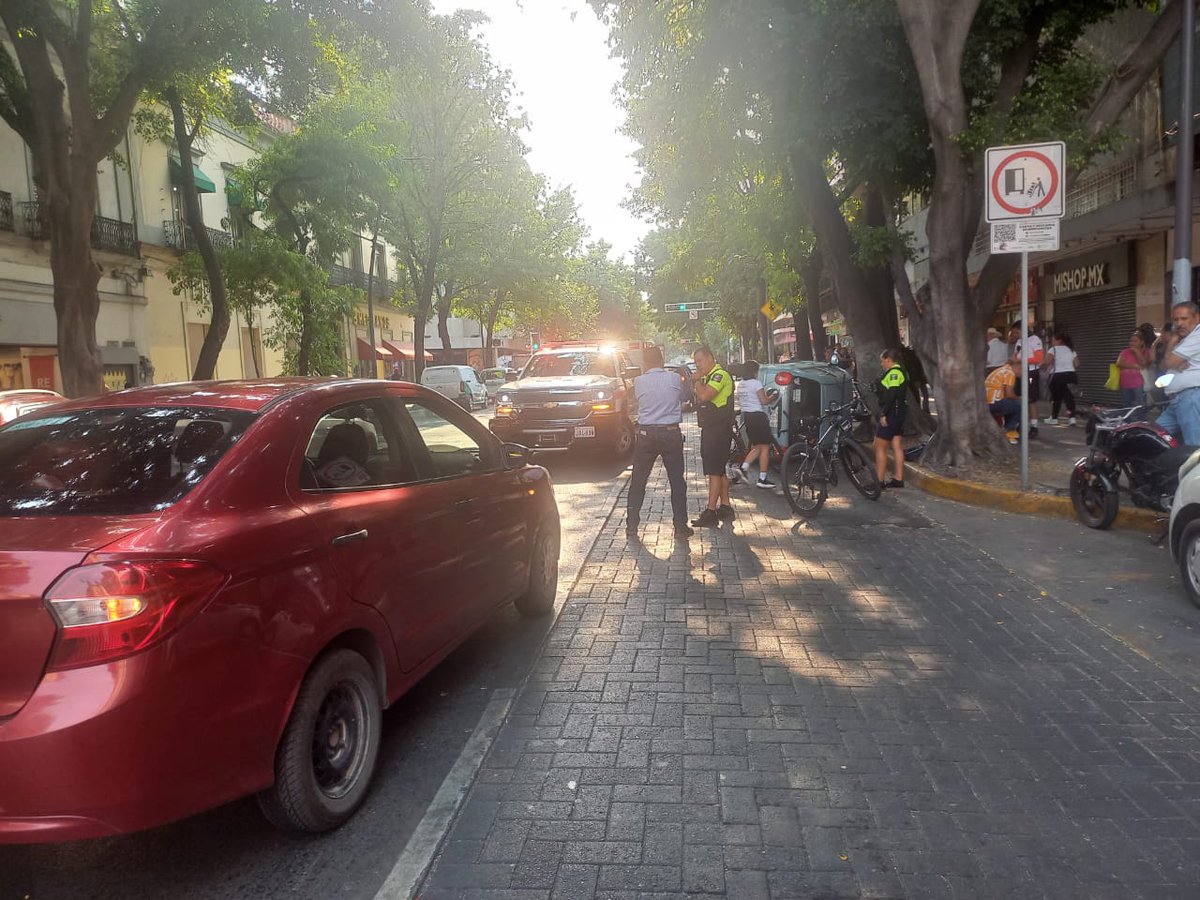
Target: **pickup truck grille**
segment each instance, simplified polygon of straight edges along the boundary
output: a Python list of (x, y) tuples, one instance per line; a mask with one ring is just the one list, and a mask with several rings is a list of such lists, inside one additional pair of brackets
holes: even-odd
[(567, 403), (557, 402), (552, 406), (522, 404), (519, 413), (519, 420), (527, 422), (532, 421), (541, 422), (556, 421), (579, 420), (587, 417), (591, 413), (590, 403), (574, 402)]
[(520, 391), (515, 398), (516, 403), (521, 406), (536, 406), (548, 403), (576, 403), (585, 399), (585, 392), (577, 390), (565, 390), (561, 391)]

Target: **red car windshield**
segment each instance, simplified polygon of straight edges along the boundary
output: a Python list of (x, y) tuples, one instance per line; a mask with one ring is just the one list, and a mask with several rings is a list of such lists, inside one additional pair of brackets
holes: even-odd
[(171, 506), (197, 485), (255, 418), (252, 413), (233, 410), (173, 407), (97, 409), (25, 418), (0, 429), (0, 515), (119, 515), (152, 512)]

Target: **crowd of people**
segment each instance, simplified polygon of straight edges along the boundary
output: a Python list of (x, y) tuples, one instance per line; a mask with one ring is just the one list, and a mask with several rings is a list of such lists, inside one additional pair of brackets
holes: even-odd
[[(1135, 416), (1146, 420), (1155, 408), (1165, 405), (1158, 417), (1158, 424), (1190, 445), (1200, 445), (1200, 393), (1192, 389), (1200, 386), (1200, 315), (1195, 304), (1187, 300), (1173, 306), (1171, 319), (1158, 332), (1150, 322), (1139, 325), (1130, 335), (1129, 342), (1111, 363), (1112, 377), (1107, 386), (1120, 393), (1122, 408), (1140, 407)], [(1014, 323), (1005, 339), (997, 328), (989, 328), (986, 335), (985, 392), (989, 410), (1001, 423), (1011, 444), (1020, 442), (1021, 393), (1029, 392), (1029, 438), (1037, 438), (1043, 384), (1050, 397), (1050, 414), (1046, 424), (1073, 426), (1077, 424), (1075, 390), (1080, 362), (1070, 334), (1059, 328), (1047, 334), (1041, 324), (1030, 321), (1025, 329)], [(1019, 374), (1023, 359), (1028, 359), (1029, 381), (1022, 385)], [(1173, 377), (1163, 390), (1154, 386), (1160, 375), (1171, 373)], [(1050, 347), (1044, 347), (1044, 336), (1050, 340)]]

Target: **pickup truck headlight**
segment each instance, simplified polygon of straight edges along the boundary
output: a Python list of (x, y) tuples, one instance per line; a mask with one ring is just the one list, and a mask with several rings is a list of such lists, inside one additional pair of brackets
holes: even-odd
[(500, 404), (511, 404), (512, 400), (511, 394), (507, 392), (500, 392), (497, 398), (497, 402)]
[(605, 391), (602, 390), (595, 393), (595, 400), (599, 401), (603, 401), (608, 399), (607, 395)]

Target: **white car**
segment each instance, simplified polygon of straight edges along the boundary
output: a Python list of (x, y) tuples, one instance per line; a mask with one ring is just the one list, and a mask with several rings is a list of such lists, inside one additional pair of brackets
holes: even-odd
[(458, 403), (468, 410), (485, 408), (488, 404), (488, 390), (472, 367), (464, 365), (429, 366), (423, 370), (420, 382), (423, 386), (430, 388)]
[(1178, 486), (1174, 496), (1169, 518), (1168, 536), (1172, 557), (1179, 566), (1182, 582), (1188, 595), (1193, 602), (1200, 606), (1200, 452), (1192, 454), (1180, 467)]

